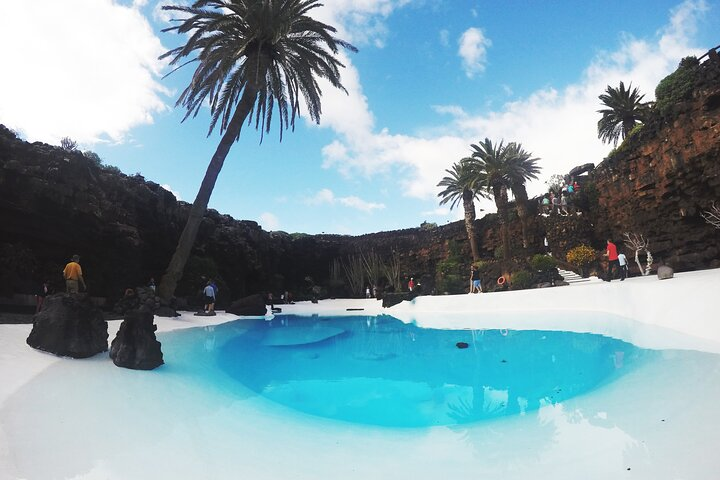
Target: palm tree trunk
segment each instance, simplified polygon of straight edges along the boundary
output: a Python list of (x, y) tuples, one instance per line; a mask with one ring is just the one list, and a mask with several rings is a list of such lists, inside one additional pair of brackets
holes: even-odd
[(528, 236), (528, 227), (527, 223), (528, 215), (528, 198), (526, 189), (524, 185), (517, 185), (512, 187), (513, 196), (515, 196), (516, 208), (521, 225), (523, 248), (527, 249), (530, 244)]
[(623, 121), (623, 125), (622, 129), (623, 133), (622, 138), (624, 139), (628, 136), (630, 132), (634, 127), (636, 123), (635, 122), (635, 118), (633, 117), (628, 117), (630, 118), (625, 118)]
[(189, 216), (173, 256), (165, 273), (162, 278), (158, 288), (159, 296), (166, 301), (172, 298), (178, 283), (182, 277), (185, 265), (189, 257), (197, 235), (198, 230), (208, 206), (209, 200), (225, 160), (233, 144), (239, 136), (243, 124), (252, 109), (257, 93), (254, 89), (246, 88), (229, 124), (209, 164), (197, 195), (192, 205)]
[(479, 255), (475, 232), (475, 223), (476, 213), (474, 203), (473, 192), (469, 189), (463, 189), (463, 201), (465, 225), (470, 245), (473, 263), (479, 260)]
[(510, 246), (508, 228), (508, 202), (507, 189), (505, 185), (497, 185), (493, 187), (493, 195), (495, 200), (501, 227), (501, 236), (503, 251), (503, 260), (507, 262), (510, 258)]

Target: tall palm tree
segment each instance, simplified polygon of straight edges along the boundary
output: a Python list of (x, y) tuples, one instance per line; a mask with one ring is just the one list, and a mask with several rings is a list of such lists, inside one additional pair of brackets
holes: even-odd
[(506, 149), (506, 153), (509, 164), (508, 174), (509, 180), (509, 186), (515, 199), (516, 207), (522, 230), (523, 247), (527, 248), (531, 243), (528, 237), (528, 197), (525, 185), (528, 180), (533, 179), (537, 179), (541, 169), (536, 163), (541, 159), (533, 158), (531, 153), (524, 150), (521, 144), (513, 142), (507, 145)]
[(345, 91), (340, 79), (340, 68), (345, 67), (336, 57), (341, 48), (357, 51), (351, 44), (335, 37), (335, 28), (315, 20), (307, 14), (320, 5), (317, 0), (197, 0), (190, 6), (163, 6), (163, 9), (188, 14), (177, 25), (163, 30), (189, 36), (186, 43), (163, 54), (160, 58), (172, 57), (170, 65), (178, 65), (176, 70), (191, 63), (197, 63), (192, 79), (175, 104), (187, 108), (184, 120), (191, 116), (195, 117), (203, 105), (210, 105), (211, 119), (208, 134), (220, 123), (221, 140), (210, 162), (177, 247), (159, 287), (159, 294), (166, 299), (172, 297), (188, 258), (219, 173), (233, 143), (238, 140), (244, 123), (252, 124), (263, 133), (269, 131), (274, 109), (279, 120), (281, 141), (283, 130), (293, 126), (300, 111), (301, 94), (311, 119), (319, 123), (321, 111), (321, 91), (316, 78), (327, 79), (332, 86)]
[(511, 166), (507, 155), (508, 151), (502, 140), (498, 144), (494, 144), (488, 137), (477, 145), (473, 144), (470, 147), (474, 150), (471, 157), (474, 161), (473, 167), (478, 177), (478, 185), (485, 189), (494, 199), (500, 220), (503, 257), (506, 260), (510, 258), (510, 246), (508, 230), (508, 189), (510, 185), (510, 176)]
[(598, 97), (606, 108), (597, 111), (603, 115), (598, 122), (598, 138), (607, 143), (613, 142), (616, 147), (619, 138), (625, 138), (636, 124), (642, 123), (646, 120), (649, 109), (648, 104), (641, 102), (645, 95), (641, 95), (638, 88), (633, 88), (631, 83), (626, 90), (622, 80), (618, 88), (607, 86), (606, 92)]
[(464, 212), (464, 217), (465, 225), (470, 245), (473, 262), (479, 261), (479, 254), (476, 237), (474, 224), (476, 217), (476, 213), (474, 201), (480, 197), (485, 197), (485, 194), (475, 185), (480, 185), (481, 180), (473, 167), (472, 159), (467, 158), (461, 160), (453, 165), (451, 169), (445, 170), (449, 175), (445, 177), (439, 182), (437, 186), (446, 188), (437, 195), (441, 197), (440, 206), (449, 203), (451, 210), (462, 201)]

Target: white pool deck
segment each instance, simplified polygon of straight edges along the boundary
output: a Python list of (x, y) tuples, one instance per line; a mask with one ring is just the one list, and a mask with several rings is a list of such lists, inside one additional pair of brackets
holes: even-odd
[[(439, 478), (482, 479), (715, 479), (720, 478), (720, 408), (720, 365), (715, 356), (720, 354), (720, 269), (676, 274), (674, 279), (659, 281), (656, 276), (631, 278), (623, 282), (591, 282), (547, 289), (487, 294), (423, 297), (384, 310), (376, 300), (324, 300), (316, 304), (280, 305), (284, 313), (334, 315), (385, 314), (426, 327), (483, 329), (490, 328), (561, 330), (598, 333), (629, 341), (640, 347), (667, 350), (679, 349), (707, 352), (712, 371), (702, 378), (677, 365), (674, 372), (656, 365), (638, 369), (593, 392), (519, 416), (455, 427), (396, 429), (355, 425), (296, 414), (256, 396), (236, 398), (191, 389), (169, 363), (154, 372), (136, 372), (115, 367), (105, 353), (86, 360), (63, 359), (29, 348), (25, 342), (32, 325), (0, 325), (0, 480), (99, 479), (127, 480), (160, 479), (435, 479)], [(215, 317), (197, 317), (187, 313), (176, 319), (156, 318), (159, 332), (218, 324), (238, 318), (222, 313)], [(120, 321), (112, 321), (108, 330), (113, 339)], [(86, 389), (91, 380), (103, 388)]]

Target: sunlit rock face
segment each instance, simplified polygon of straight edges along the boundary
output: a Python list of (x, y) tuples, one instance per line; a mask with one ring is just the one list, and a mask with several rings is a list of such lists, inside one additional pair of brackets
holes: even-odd
[(598, 198), (599, 207), (595, 224), (597, 236), (604, 232), (614, 233), (617, 239), (622, 232), (632, 232), (644, 235), (650, 242), (649, 246), (654, 258), (670, 265), (676, 270), (691, 270), (720, 265), (720, 231), (705, 222), (700, 213), (710, 208), (713, 202), (720, 202), (720, 101), (720, 60), (709, 60), (699, 66), (701, 70), (700, 79), (689, 98), (674, 105), (670, 113), (664, 116), (652, 117), (637, 134), (626, 140), (627, 145), (599, 165), (591, 175), (600, 194)]

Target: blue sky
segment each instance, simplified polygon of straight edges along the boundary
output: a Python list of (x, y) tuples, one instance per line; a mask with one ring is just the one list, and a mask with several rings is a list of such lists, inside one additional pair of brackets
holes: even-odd
[[(719, 43), (720, 1), (595, 1), (325, 0), (326, 6), (315, 10), (316, 17), (337, 27), (342, 37), (360, 48), (357, 54), (343, 54), (343, 81), (350, 95), (324, 87), (323, 114), (319, 127), (302, 117), (280, 143), (277, 124), (261, 143), (259, 133), (247, 127), (229, 154), (209, 206), (238, 219), (256, 220), (265, 229), (292, 232), (358, 234), (418, 226), (424, 221), (442, 224), (462, 218), (462, 211), (438, 207), (437, 184), (454, 162), (470, 153), (469, 145), (484, 139), (517, 141), (541, 160), (542, 177), (527, 186), (531, 194), (541, 193), (549, 176), (588, 162), (599, 163), (612, 147), (597, 140), (598, 97), (608, 85), (633, 82), (650, 101), (659, 80), (674, 70), (682, 56), (700, 55)], [(21, 133), (26, 140), (56, 144), (67, 135), (128, 175), (138, 173), (163, 186), (185, 201), (192, 202), (219, 138), (218, 131), (207, 137), (207, 112), (181, 123), (184, 112), (173, 105), (192, 72), (189, 68), (162, 79), (168, 68), (157, 57), (183, 40), (179, 35), (160, 32), (169, 24), (159, 5), (183, 1), (39, 0), (28, 2), (1, 0), (0, 43), (3, 73), (0, 77), (0, 122)], [(481, 201), (477, 207), (493, 212), (493, 202)]]

